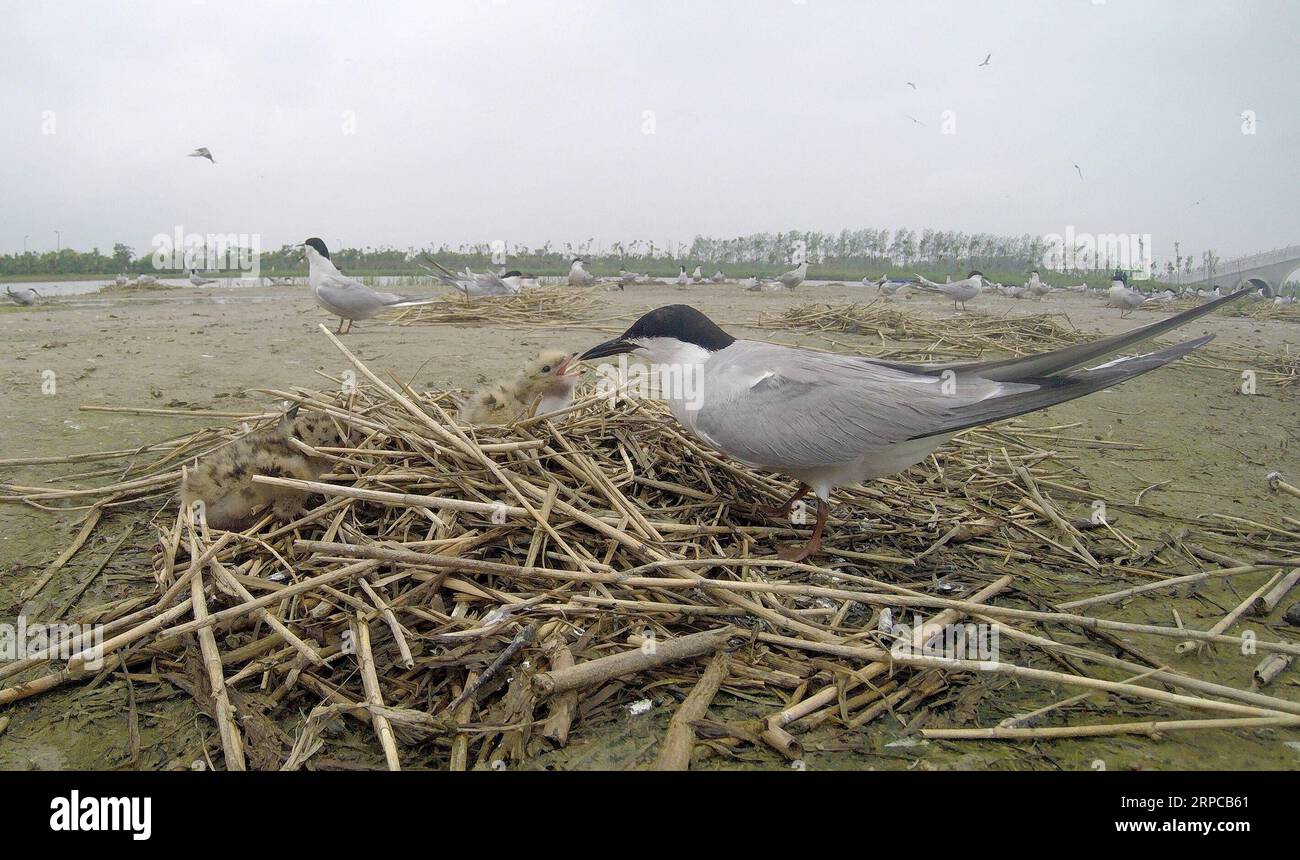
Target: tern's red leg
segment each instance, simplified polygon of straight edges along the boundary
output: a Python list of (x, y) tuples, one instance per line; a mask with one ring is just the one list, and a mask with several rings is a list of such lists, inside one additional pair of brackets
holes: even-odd
[(829, 504), (819, 498), (817, 504), (817, 516), (813, 535), (810, 541), (802, 547), (794, 546), (782, 546), (777, 549), (777, 556), (785, 561), (802, 562), (821, 550), (823, 531), (829, 511)]
[(810, 491), (812, 487), (801, 483), (798, 490), (779, 507), (764, 506), (759, 508), (760, 512), (764, 515), (772, 518), (781, 519), (785, 519), (791, 514), (794, 503), (800, 499)]
[(340, 335), (343, 333), (343, 328), (344, 320), (341, 316), (338, 327), (336, 330), (335, 334)]

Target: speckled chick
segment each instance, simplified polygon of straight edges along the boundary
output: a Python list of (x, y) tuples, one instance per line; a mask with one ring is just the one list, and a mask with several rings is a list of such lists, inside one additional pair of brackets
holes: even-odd
[(181, 501), (184, 507), (201, 500), (209, 527), (226, 530), (241, 529), (251, 525), (258, 510), (269, 504), (276, 518), (282, 521), (293, 520), (303, 509), (307, 494), (300, 491), (254, 483), (253, 475), (315, 480), (329, 469), (328, 458), (308, 456), (289, 443), (293, 437), (312, 447), (346, 444), (334, 420), (324, 413), (311, 413), (300, 416), (295, 405), (275, 427), (257, 431), (200, 459), (197, 464), (187, 470), (181, 486)]
[(512, 422), (527, 412), (540, 397), (541, 402), (535, 414), (555, 411), (568, 405), (581, 372), (576, 366), (575, 355), (557, 350), (546, 350), (527, 362), (516, 376), (507, 382), (494, 383), (474, 393), (461, 410), (461, 418), (469, 423), (478, 425), (505, 424)]

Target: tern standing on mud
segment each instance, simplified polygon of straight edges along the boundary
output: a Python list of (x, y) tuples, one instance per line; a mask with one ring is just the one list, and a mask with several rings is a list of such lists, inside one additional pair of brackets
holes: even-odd
[(750, 467), (786, 474), (800, 481), (799, 490), (774, 515), (788, 516), (794, 503), (811, 490), (817, 498), (817, 520), (811, 541), (804, 548), (786, 547), (778, 552), (784, 559), (803, 560), (820, 550), (830, 492), (837, 487), (896, 473), (920, 462), (960, 431), (1035, 411), (1110, 387), (1170, 363), (1211, 340), (1209, 335), (1152, 353), (1114, 361), (1071, 373), (1064, 372), (1192, 321), (1249, 292), (1245, 290), (1132, 331), (1047, 353), (975, 363), (915, 364), (833, 354), (733, 338), (697, 309), (684, 305), (665, 306), (645, 314), (622, 335), (594, 347), (579, 357), (584, 360), (629, 353), (685, 376), (687, 367), (696, 370), (699, 397), (686, 400), (683, 391), (668, 391), (666, 399), (674, 417), (698, 438)]
[(378, 292), (351, 278), (346, 277), (333, 265), (326, 244), (319, 238), (309, 238), (302, 244), (309, 266), (308, 284), (320, 306), (341, 319), (336, 334), (344, 334), (343, 325), (346, 320), (348, 333), (354, 321), (369, 319), (386, 310), (423, 305), (435, 300), (430, 298), (414, 299), (390, 293)]

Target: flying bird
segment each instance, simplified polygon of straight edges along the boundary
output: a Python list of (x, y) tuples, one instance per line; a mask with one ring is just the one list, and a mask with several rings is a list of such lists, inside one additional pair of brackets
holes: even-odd
[(1076, 163), (1073, 165), (1078, 173), (1080, 179), (1083, 180), (1083, 178), (1080, 166)]
[(984, 67), (990, 65), (991, 53), (988, 53), (985, 58), (979, 65), (979, 67)]
[(908, 114), (904, 114), (907, 118), (911, 120), (915, 124), (925, 126), (925, 123)]
[(345, 334), (343, 327), (346, 320), (348, 333), (355, 321), (369, 319), (386, 310), (417, 306), (437, 301), (433, 298), (413, 299), (395, 294), (377, 291), (341, 273), (333, 263), (325, 243), (320, 238), (310, 238), (301, 243), (309, 266), (308, 283), (319, 305), (330, 313), (339, 317), (340, 321), (336, 334)]
[(211, 163), (215, 164), (215, 160), (207, 147), (201, 147), (188, 154), (188, 157), (196, 157), (207, 158)]
[(905, 82), (907, 86), (911, 87), (913, 90), (917, 90), (917, 85), (912, 82), (909, 81)]
[(787, 517), (796, 501), (811, 491), (817, 499), (817, 517), (811, 541), (802, 548), (785, 547), (778, 552), (784, 559), (803, 560), (819, 551), (829, 509), (830, 492), (838, 487), (895, 474), (921, 462), (960, 431), (1033, 412), (1101, 390), (1169, 364), (1213, 339), (1208, 335), (1164, 349), (1079, 370), (1084, 364), (1184, 325), (1245, 294), (1245, 290), (1125, 333), (1041, 354), (966, 363), (914, 364), (823, 352), (734, 338), (692, 306), (671, 305), (648, 312), (618, 337), (596, 345), (579, 357), (584, 361), (628, 353), (656, 366), (695, 367), (701, 383), (691, 391), (670, 391), (667, 403), (673, 416), (701, 441), (752, 468), (781, 473), (799, 480), (799, 488), (782, 507), (770, 512)]

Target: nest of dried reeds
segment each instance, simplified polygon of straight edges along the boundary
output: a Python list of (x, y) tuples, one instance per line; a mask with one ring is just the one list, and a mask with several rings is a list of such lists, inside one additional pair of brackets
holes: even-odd
[(594, 297), (592, 289), (558, 286), (526, 289), (515, 295), (472, 298), (454, 296), (442, 301), (393, 312), (381, 317), (399, 325), (424, 324), (459, 324), (490, 323), (524, 326), (542, 326), (569, 323), (586, 320), (601, 303)]
[[(684, 769), (695, 755), (800, 757), (799, 733), (820, 727), (849, 733), (882, 725), (935, 737), (1041, 737), (1300, 723), (1300, 704), (1199, 679), (1116, 636), (1139, 633), (1165, 643), (1241, 645), (1226, 626), (1200, 631), (1074, 614), (1077, 608), (1133, 598), (1158, 600), (1175, 587), (1254, 572), (1279, 571), (1251, 599), (1269, 598), (1300, 565), (1300, 530), (1223, 516), (1191, 519), (1165, 515), (1136, 501), (1095, 517), (1098, 498), (1071, 462), (1078, 446), (1138, 446), (1076, 438), (1070, 426), (1034, 427), (1018, 422), (964, 433), (921, 467), (837, 494), (825, 551), (805, 565), (781, 561), (772, 552), (778, 541), (807, 539), (808, 525), (768, 520), (755, 506), (788, 496), (791, 482), (737, 465), (691, 439), (654, 402), (582, 396), (567, 415), (478, 430), (458, 423), (446, 392), (419, 392), (375, 374), (327, 333), (368, 383), (344, 394), (300, 389), (272, 394), (331, 415), (363, 437), (350, 448), (323, 448), (334, 468), (318, 482), (293, 484), (317, 494), (316, 507), (293, 523), (263, 520), (241, 533), (214, 533), (170, 503), (159, 517), (149, 587), (75, 615), (106, 626), (105, 669), (92, 669), (83, 654), (58, 665), (39, 655), (0, 668), (0, 706), (70, 684), (149, 664), (155, 671), (133, 677), (193, 698), (214, 720), (226, 768), (298, 768), (356, 754), (356, 733), (371, 737), (369, 765), (463, 768), (521, 766), (577, 733), (609, 725), (658, 702), (675, 710), (661, 743), (625, 764)], [(137, 452), (105, 452), (99, 460), (128, 460), (112, 484), (86, 489), (0, 485), (7, 502), (89, 507), (81, 541), (112, 508), (169, 501), (185, 461), (252, 429), (244, 425), (202, 431)], [(960, 728), (980, 714), (981, 679), (997, 675), (1121, 696), (1117, 724), (1059, 725), (1065, 699), (989, 728)], [(935, 630), (975, 636), (974, 620), (999, 633), (1004, 650), (981, 661), (920, 648)], [(1263, 637), (1251, 641), (1263, 655), (1293, 656), (1300, 646)], [(1122, 590), (1069, 601), (1101, 582), (1127, 584)], [(937, 625), (919, 639), (906, 632), (916, 618)], [(1250, 553), (1257, 561), (1237, 562), (1208, 545)], [(719, 695), (729, 702), (725, 716), (709, 707)], [(1211, 712), (1217, 719), (1179, 719), (1187, 712)]]
[(1091, 339), (1069, 325), (1065, 314), (1042, 314), (1022, 316), (992, 316), (981, 313), (939, 318), (908, 314), (877, 300), (865, 303), (801, 305), (777, 314), (763, 315), (752, 325), (759, 328), (862, 335), (878, 338), (881, 347), (872, 354), (888, 358), (907, 356), (920, 361), (940, 357), (974, 357), (989, 351), (1007, 351), (1018, 355), (1049, 350)]

